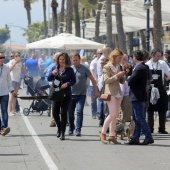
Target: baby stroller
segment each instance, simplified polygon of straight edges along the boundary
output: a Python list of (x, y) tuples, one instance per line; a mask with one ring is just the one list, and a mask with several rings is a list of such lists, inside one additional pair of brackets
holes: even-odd
[(23, 110), (23, 114), (26, 116), (28, 116), (31, 111), (33, 113), (36, 112), (40, 115), (42, 115), (44, 111), (48, 110), (47, 111), (49, 117), (50, 116), (51, 108), (51, 102), (48, 98), (48, 95), (46, 91), (49, 87), (49, 86), (48, 82), (44, 79), (40, 78), (36, 78), (26, 77), (24, 80), (26, 85), (28, 86), (28, 93), (32, 96), (18, 97), (19, 98), (23, 100), (33, 100), (29, 108), (24, 108)]

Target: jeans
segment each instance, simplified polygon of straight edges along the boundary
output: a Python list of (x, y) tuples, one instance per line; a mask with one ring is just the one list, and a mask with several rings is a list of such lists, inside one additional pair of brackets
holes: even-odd
[(71, 100), (68, 111), (69, 119), (69, 131), (73, 131), (75, 127), (74, 122), (74, 118), (75, 120), (74, 113), (76, 107), (77, 116), (76, 123), (76, 132), (79, 132), (80, 134), (83, 122), (83, 111), (86, 98), (86, 95), (72, 95), (71, 98)]
[(145, 138), (151, 140), (152, 138), (152, 136), (148, 125), (145, 119), (144, 114), (144, 106), (145, 102), (136, 101), (132, 101), (133, 113), (134, 114), (133, 117), (134, 115), (135, 127), (134, 135), (132, 139), (132, 140), (138, 142), (140, 137), (141, 131), (142, 129), (145, 136)]
[(168, 117), (170, 117), (170, 95), (168, 98)]
[(92, 97), (94, 96), (94, 87), (93, 86), (89, 86), (89, 91), (88, 89), (89, 93), (90, 97), (91, 95), (91, 106), (92, 116), (96, 116), (98, 111), (97, 108), (97, 99)]
[(17, 97), (16, 99), (16, 107), (15, 108), (16, 112), (19, 112), (20, 111), (20, 107)]
[(1, 117), (2, 115), (1, 120), (1, 130), (7, 127), (8, 127), (8, 107), (9, 95), (3, 95), (5, 96), (0, 96), (0, 100), (1, 110)]
[(100, 113), (99, 111), (100, 115), (100, 118), (99, 125), (103, 126), (104, 121), (105, 117), (104, 110), (104, 103), (101, 99), (100, 102), (100, 106), (99, 104), (100, 108)]

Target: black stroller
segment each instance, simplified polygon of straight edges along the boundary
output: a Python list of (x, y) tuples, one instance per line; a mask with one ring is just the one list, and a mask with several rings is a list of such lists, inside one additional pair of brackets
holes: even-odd
[(26, 85), (28, 86), (28, 94), (29, 92), (31, 96), (17, 97), (23, 100), (33, 100), (29, 108), (24, 108), (23, 110), (23, 114), (26, 116), (28, 116), (31, 111), (32, 113), (36, 112), (40, 115), (42, 115), (44, 111), (48, 110), (47, 111), (49, 117), (50, 116), (51, 110), (51, 102), (48, 98), (48, 95), (46, 91), (49, 87), (49, 85), (47, 81), (45, 79), (41, 78), (36, 78), (26, 77), (24, 80)]

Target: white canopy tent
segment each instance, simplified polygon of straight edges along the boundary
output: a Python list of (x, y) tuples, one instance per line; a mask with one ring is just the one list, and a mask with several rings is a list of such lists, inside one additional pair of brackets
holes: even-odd
[(103, 48), (104, 46), (104, 44), (102, 44), (89, 40), (74, 36), (73, 34), (63, 33), (56, 36), (49, 38), (38, 41), (31, 43), (27, 44), (26, 47), (28, 49), (38, 49), (43, 48), (47, 49), (51, 48), (56, 49), (75, 50), (86, 49), (94, 49)]

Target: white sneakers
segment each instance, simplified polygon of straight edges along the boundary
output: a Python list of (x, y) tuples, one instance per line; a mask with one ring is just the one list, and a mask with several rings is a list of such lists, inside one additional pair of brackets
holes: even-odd
[(9, 115), (10, 116), (15, 116), (17, 114), (15, 113), (10, 112)]

